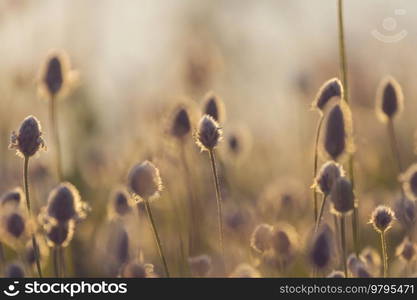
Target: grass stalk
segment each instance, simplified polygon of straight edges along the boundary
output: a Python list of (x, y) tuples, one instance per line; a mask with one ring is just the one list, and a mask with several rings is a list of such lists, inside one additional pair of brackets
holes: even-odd
[(327, 198), (327, 195), (323, 195), (323, 197), (322, 202), (320, 210), (319, 215), (316, 222), (315, 230), (317, 233), (318, 227), (319, 229), (320, 224), (323, 214)]
[(345, 216), (341, 214), (340, 219), (340, 226), (341, 240), (342, 256), (344, 273), (346, 278), (348, 277), (347, 264), (347, 259), (346, 240)]
[(380, 233), (381, 243), (382, 252), (383, 264), (383, 274), (384, 278), (387, 277), (388, 271), (388, 261), (387, 248), (385, 234), (386, 233), (382, 232)]
[[(324, 116), (320, 116), (316, 132), (315, 144), (314, 155), (314, 164), (313, 175), (313, 179), (315, 179), (317, 175), (318, 165), (318, 146), (320, 138), (321, 129), (323, 124), (324, 118)], [(314, 209), (314, 219), (315, 223), (317, 223), (318, 213), (318, 204), (317, 193), (316, 188), (313, 188)]]
[(58, 126), (58, 116), (57, 99), (53, 97), (52, 97), (49, 102), (50, 114), (49, 112), (50, 118), (50, 122), (52, 129), (53, 138), (55, 146), (55, 155), (56, 173), (59, 181), (62, 181), (63, 177), (62, 172), (61, 149)]
[(53, 261), (54, 275), (56, 278), (60, 278), (60, 271), (59, 254), (59, 248), (58, 246), (54, 246), (52, 255)]

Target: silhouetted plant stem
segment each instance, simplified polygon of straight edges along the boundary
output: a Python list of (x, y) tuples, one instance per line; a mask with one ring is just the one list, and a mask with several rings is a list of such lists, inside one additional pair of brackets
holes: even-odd
[[(320, 116), (316, 132), (315, 144), (314, 155), (314, 161), (313, 178), (316, 178), (317, 174), (318, 164), (318, 146), (320, 138), (320, 134), (321, 130), (323, 124), (324, 116)], [(318, 204), (317, 193), (316, 188), (313, 188), (314, 209), (314, 217), (315, 223), (317, 223), (318, 213)]]
[(316, 222), (315, 231), (317, 231), (320, 225), (321, 219), (323, 215), (324, 210), (327, 198), (327, 195), (323, 195), (323, 198), (320, 210), (319, 215)]
[(386, 277), (387, 277), (388, 269), (388, 262), (387, 247), (386, 243), (385, 232), (381, 232), (380, 234), (381, 242), (382, 253), (383, 263), (383, 276)]
[(346, 279), (348, 277), (347, 266), (346, 244), (346, 236), (345, 221), (345, 217), (346, 216), (342, 215), (340, 217), (340, 224), (341, 242), (342, 254), (343, 266)]
[(59, 251), (59, 247), (58, 246), (54, 246), (53, 249), (53, 261), (54, 275), (56, 278), (60, 278), (59, 256), (58, 251)]
[[(28, 211), (29, 216), (31, 216), (30, 196), (29, 189), (28, 175), (28, 171), (29, 157), (25, 156), (24, 159), (24, 166), (23, 175), (24, 187), (26, 199), (26, 203)], [(40, 278), (42, 278), (42, 271), (41, 271), (39, 255), (37, 243), (36, 239), (35, 234), (32, 234), (32, 245), (34, 250), (34, 254), (36, 263), (37, 271)]]
[(53, 138), (55, 146), (55, 160), (57, 176), (59, 181), (63, 180), (62, 170), (61, 151), (61, 147), (59, 135), (58, 124), (58, 118), (57, 99), (54, 97), (52, 97), (49, 102), (50, 113), (50, 121), (52, 129)]

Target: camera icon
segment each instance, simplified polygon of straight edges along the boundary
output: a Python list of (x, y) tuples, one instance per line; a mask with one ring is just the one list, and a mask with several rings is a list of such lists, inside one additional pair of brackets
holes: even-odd
[(8, 296), (13, 297), (19, 294), (20, 292), (17, 288), (16, 290), (16, 285), (19, 284), (19, 281), (14, 281), (13, 284), (8, 285), (8, 288), (2, 292)]
[[(390, 34), (384, 34), (379, 31), (376, 29), (372, 30), (371, 33), (376, 39), (382, 42), (387, 43), (395, 43), (400, 41), (405, 38), (408, 34), (407, 30), (402, 30), (396, 33), (394, 33), (395, 29), (396, 31), (398, 26), (396, 19), (392, 17), (386, 17), (382, 22), (382, 26), (385, 31)], [(402, 16), (406, 14), (406, 10), (402, 9), (395, 9), (393, 13), (397, 16)]]

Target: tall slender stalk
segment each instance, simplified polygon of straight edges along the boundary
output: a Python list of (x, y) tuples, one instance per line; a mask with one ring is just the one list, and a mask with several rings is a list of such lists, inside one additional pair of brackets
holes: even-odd
[(209, 152), (211, 163), (216, 192), (217, 205), (218, 213), (218, 224), (219, 228), (220, 246), (223, 259), (224, 260), (225, 259), (224, 244), (223, 222), (222, 217), (222, 201), (219, 182), (215, 158), (215, 154), (213, 149), (212, 148)]
[(324, 210), (327, 198), (327, 195), (323, 195), (323, 198), (319, 214), (318, 218), (316, 222), (315, 231), (317, 231), (320, 225), (320, 224)]
[(170, 275), (168, 267), (165, 256), (164, 255), (161, 242), (157, 231), (152, 212), (149, 202), (149, 198), (144, 197), (144, 201), (147, 212), (152, 229), (155, 241), (157, 245), (158, 251), (164, 266), (165, 272), (167, 277), (170, 277)]
[(341, 242), (342, 254), (343, 266), (346, 279), (348, 276), (347, 267), (346, 240), (345, 218), (345, 217), (343, 214), (340, 217), (340, 224)]
[[(322, 114), (319, 119), (316, 134), (315, 142), (314, 157), (314, 161), (313, 178), (316, 178), (317, 174), (318, 164), (318, 147), (322, 125), (323, 125), (324, 117)], [(318, 204), (317, 193), (316, 188), (313, 188), (314, 209), (314, 219), (317, 224), (318, 212)]]
[(50, 102), (49, 100), (50, 116), (50, 121), (52, 129), (54, 142), (55, 144), (55, 160), (57, 176), (59, 181), (62, 181), (63, 177), (62, 172), (61, 149), (58, 126), (58, 117), (57, 100), (55, 97), (51, 97)]
[[(31, 216), (30, 196), (29, 189), (28, 175), (28, 171), (29, 157), (25, 156), (24, 159), (24, 164), (23, 177), (24, 185), (26, 200), (27, 207), (29, 216)], [(35, 234), (32, 234), (32, 245), (34, 250), (34, 254), (36, 262), (37, 271), (40, 278), (42, 278), (42, 273), (40, 265), (39, 253), (36, 239)]]
[(388, 269), (388, 261), (387, 248), (385, 236), (385, 232), (380, 232), (381, 244), (382, 251), (383, 265), (383, 273), (384, 277), (387, 277)]
[(399, 146), (395, 131), (394, 124), (392, 119), (389, 119), (387, 123), (387, 128), (390, 141), (390, 144), (393, 155), (396, 162), (399, 174), (403, 173), (403, 166), (399, 149)]
[(4, 270), (3, 269), (5, 265), (5, 260), (6, 262), (4, 250), (3, 243), (0, 242), (0, 270)]

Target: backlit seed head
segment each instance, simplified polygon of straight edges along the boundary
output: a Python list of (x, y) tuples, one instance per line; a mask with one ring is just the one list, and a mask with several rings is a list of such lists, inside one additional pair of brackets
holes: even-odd
[(379, 119), (384, 122), (391, 120), (396, 116), (402, 112), (403, 106), (403, 93), (401, 87), (397, 81), (392, 77), (387, 77), (382, 80), (378, 88), (377, 95), (376, 109)]
[(141, 163), (134, 166), (130, 171), (128, 178), (128, 186), (131, 192), (136, 196), (142, 198), (148, 198), (152, 197), (157, 196), (162, 189), (162, 183), (159, 171), (154, 164), (149, 161), (145, 161)]
[(336, 182), (338, 178), (344, 176), (345, 171), (344, 173), (343, 167), (339, 164), (333, 161), (327, 161), (321, 168), (315, 180), (313, 187), (317, 187), (321, 193), (325, 195), (329, 195), (334, 183)]
[(404, 196), (400, 197), (395, 203), (394, 212), (395, 210), (395, 215), (398, 220), (406, 230), (410, 230), (414, 226), (416, 222), (417, 212), (416, 202)]
[(110, 198), (109, 203), (108, 209), (110, 218), (111, 217), (122, 217), (127, 215), (133, 211), (133, 208), (135, 204), (130, 194), (123, 188), (117, 188), (112, 194)]
[(26, 211), (12, 205), (4, 207), (0, 210), (0, 237), (2, 241), (11, 247), (15, 249), (20, 248), (24, 246), (30, 235), (33, 229), (33, 225), (31, 221), (24, 212)]
[(211, 268), (212, 264), (211, 258), (207, 255), (202, 254), (204, 255), (202, 255), (197, 256), (188, 258), (188, 261), (192, 275), (196, 277), (203, 277), (207, 276)]
[(200, 121), (198, 126), (198, 130), (196, 136), (196, 144), (200, 147), (201, 151), (210, 151), (214, 149), (222, 138), (222, 131), (218, 124), (212, 117), (208, 115), (204, 115)]
[(25, 274), (23, 266), (18, 263), (13, 263), (8, 265), (7, 265), (5, 269), (5, 274), (3, 275), (7, 278), (24, 278), (25, 276)]
[(366, 266), (365, 262), (363, 261), (354, 254), (350, 254), (347, 260), (347, 265), (349, 270), (353, 277), (366, 278), (372, 277)]
[(312, 107), (316, 109), (322, 113), (326, 105), (333, 97), (337, 97), (343, 99), (343, 89), (342, 84), (338, 78), (332, 78), (324, 83), (321, 87), (315, 99), (312, 104)]
[(152, 278), (157, 277), (155, 273), (154, 272), (154, 266), (151, 264), (146, 264), (138, 262), (129, 262), (129, 263), (123, 266), (120, 273), (122, 278)]
[(16, 212), (13, 212), (6, 217), (5, 226), (6, 226), (6, 230), (13, 238), (18, 239), (25, 233), (26, 226), (26, 222), (22, 215)]
[(18, 155), (25, 157), (30, 157), (36, 154), (40, 150), (46, 148), (44, 141), (42, 137), (41, 126), (38, 120), (33, 116), (29, 116), (24, 119), (19, 129), (18, 134), (12, 131), (11, 139), (9, 147), (11, 149), (16, 149)]
[(321, 145), (322, 151), (327, 157), (335, 161), (341, 158), (345, 153), (349, 153), (353, 152), (353, 145), (351, 135), (351, 116), (349, 108), (346, 103), (342, 102), (334, 105), (329, 112), (324, 127), (325, 131), (323, 136)]
[(309, 251), (309, 260), (312, 266), (317, 269), (320, 270), (324, 269), (328, 267), (332, 259), (334, 247), (333, 246), (333, 239), (332, 232), (330, 228), (327, 224), (323, 224), (314, 236)]
[(16, 208), (25, 203), (25, 196), (22, 189), (19, 187), (16, 188), (3, 194), (1, 198), (0, 199), (0, 205), (2, 206), (6, 206), (10, 205)]
[(71, 219), (65, 223), (50, 223), (44, 224), (45, 232), (46, 232), (47, 242), (50, 247), (56, 247), (54, 246), (64, 247), (68, 246), (71, 241), (72, 240), (75, 228), (75, 221)]
[(259, 271), (250, 265), (245, 263), (241, 263), (243, 264), (239, 264), (232, 272), (229, 276), (229, 277), (236, 278), (257, 278), (261, 277)]
[(396, 251), (396, 255), (400, 257), (402, 259), (407, 262), (411, 262), (417, 259), (417, 244), (410, 241), (410, 240), (407, 236), (397, 248)]
[(202, 108), (203, 115), (208, 115), (212, 117), (215, 121), (219, 123), (223, 123), (224, 122), (226, 118), (225, 113), (225, 109), (223, 101), (216, 95), (212, 92), (209, 92), (209, 93), (205, 95), (203, 103), (203, 110)]
[(274, 226), (272, 233), (271, 240), (271, 244), (274, 251), (277, 256), (281, 258), (289, 258), (295, 254), (296, 249), (298, 245), (298, 240), (297, 233), (294, 227), (289, 224), (285, 223), (281, 223)]
[(330, 199), (332, 203), (332, 207), (335, 214), (344, 214), (348, 213), (353, 210), (354, 206), (355, 197), (353, 191), (352, 186), (349, 180), (345, 177), (339, 177), (334, 183), (330, 193)]
[(328, 278), (345, 278), (344, 272), (336, 270), (332, 271), (327, 277)]
[(417, 164), (413, 164), (401, 175), (400, 176), (400, 181), (402, 181), (403, 187), (406, 194), (408, 198), (415, 200), (417, 199)]
[(375, 230), (382, 233), (390, 229), (395, 219), (395, 215), (393, 211), (388, 207), (383, 205), (379, 205), (372, 213), (370, 222), (374, 227)]
[(57, 222), (62, 223), (68, 222), (70, 220), (79, 220), (85, 218), (88, 205), (81, 200), (79, 193), (75, 186), (68, 182), (65, 182), (60, 184), (51, 191), (48, 198), (47, 208), (46, 209), (48, 217), (54, 218)]
[(260, 253), (262, 253), (269, 249), (270, 249), (272, 236), (273, 228), (271, 225), (265, 224), (259, 224), (255, 229), (251, 236), (250, 243), (251, 247), (256, 251)]
[(185, 107), (180, 107), (175, 111), (171, 127), (170, 133), (175, 137), (180, 139), (184, 137), (190, 133), (191, 131), (191, 124), (190, 120), (189, 115)]

